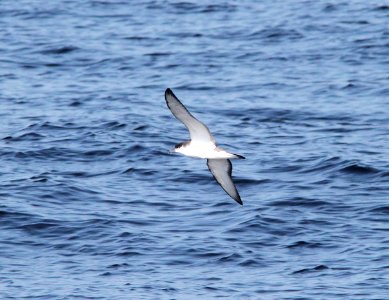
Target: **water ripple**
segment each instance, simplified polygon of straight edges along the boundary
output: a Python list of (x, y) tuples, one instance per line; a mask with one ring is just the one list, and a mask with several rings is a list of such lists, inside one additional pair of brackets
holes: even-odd
[[(279, 299), (387, 299), (387, 272), (386, 260), (389, 170), (388, 133), (388, 5), (366, 1), (247, 1), (243, 2), (147, 1), (77, 1), (47, 2), (49, 1), (1, 1), (0, 20), (0, 82), (2, 86), (0, 98), (0, 258), (2, 299), (184, 299), (188, 298)], [(166, 107), (162, 92), (168, 87), (172, 87), (194, 115), (209, 126), (221, 146), (247, 157), (244, 161), (234, 161), (233, 176), (245, 205), (238, 207), (214, 181), (204, 161), (170, 154), (168, 149), (189, 138), (186, 128), (172, 116)]]

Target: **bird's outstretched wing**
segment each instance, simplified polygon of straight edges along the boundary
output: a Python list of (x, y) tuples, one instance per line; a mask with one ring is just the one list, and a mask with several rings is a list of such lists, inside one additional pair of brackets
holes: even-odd
[(215, 140), (206, 125), (199, 121), (194, 117), (191, 114), (186, 108), (174, 94), (171, 89), (167, 88), (165, 92), (165, 99), (168, 107), (174, 116), (186, 126), (189, 131), (190, 135), (192, 141), (206, 142), (210, 142), (215, 143)]
[(229, 159), (207, 159), (207, 165), (209, 169), (218, 183), (219, 183), (226, 193), (230, 196), (237, 202), (243, 206), (243, 203), (237, 190), (232, 179), (232, 165)]

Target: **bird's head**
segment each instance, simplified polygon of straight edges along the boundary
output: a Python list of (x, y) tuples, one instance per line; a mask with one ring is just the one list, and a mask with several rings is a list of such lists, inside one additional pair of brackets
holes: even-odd
[(187, 142), (181, 142), (183, 143), (176, 144), (175, 147), (170, 150), (171, 153), (178, 152), (182, 152), (182, 151), (187, 144)]

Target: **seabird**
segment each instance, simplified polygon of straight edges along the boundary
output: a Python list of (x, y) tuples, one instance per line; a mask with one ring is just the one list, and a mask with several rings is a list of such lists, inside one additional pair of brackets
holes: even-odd
[(230, 153), (217, 146), (215, 140), (207, 126), (195, 118), (180, 101), (174, 94), (171, 89), (167, 88), (165, 92), (165, 99), (168, 107), (174, 116), (185, 125), (189, 131), (191, 140), (177, 144), (172, 150), (172, 152), (177, 152), (192, 157), (207, 159), (207, 165), (215, 179), (229, 196), (233, 198), (237, 202), (243, 206), (243, 203), (239, 194), (232, 180), (232, 165), (230, 159), (244, 159), (244, 157), (240, 155)]

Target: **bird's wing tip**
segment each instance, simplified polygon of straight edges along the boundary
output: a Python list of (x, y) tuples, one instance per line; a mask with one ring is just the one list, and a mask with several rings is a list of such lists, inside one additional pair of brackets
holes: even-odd
[(243, 205), (243, 202), (239, 196), (238, 198), (234, 199), (238, 204)]
[(165, 95), (165, 100), (169, 108), (170, 108), (169, 103), (169, 97), (170, 99), (173, 95), (174, 97), (174, 95), (171, 89), (169, 88), (168, 87), (165, 91), (164, 97)]

